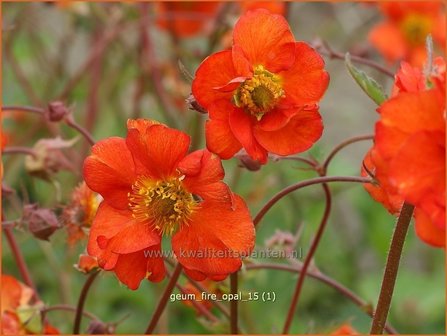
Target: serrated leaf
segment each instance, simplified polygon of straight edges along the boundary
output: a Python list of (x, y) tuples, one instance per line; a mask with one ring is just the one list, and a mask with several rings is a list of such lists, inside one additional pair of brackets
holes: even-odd
[(388, 99), (387, 95), (385, 94), (381, 85), (377, 83), (377, 81), (372, 78), (365, 73), (354, 66), (351, 61), (350, 54), (346, 53), (345, 59), (345, 63), (348, 70), (351, 75), (357, 83), (362, 89), (376, 104), (381, 105), (384, 101)]

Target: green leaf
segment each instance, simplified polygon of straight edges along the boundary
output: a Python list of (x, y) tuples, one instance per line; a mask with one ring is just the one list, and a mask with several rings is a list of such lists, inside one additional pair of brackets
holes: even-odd
[(385, 94), (381, 85), (376, 82), (373, 78), (369, 77), (366, 73), (362, 71), (357, 68), (352, 64), (350, 54), (346, 52), (345, 59), (345, 63), (348, 70), (351, 75), (357, 83), (362, 89), (376, 104), (381, 105), (384, 101), (388, 99), (387, 95)]

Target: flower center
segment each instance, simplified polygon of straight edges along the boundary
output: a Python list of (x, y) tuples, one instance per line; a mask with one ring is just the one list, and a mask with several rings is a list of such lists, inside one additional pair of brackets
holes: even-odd
[(416, 14), (410, 14), (401, 24), (402, 30), (405, 37), (407, 41), (410, 45), (415, 46), (424, 44), (425, 40), (431, 29), (431, 22), (429, 18)]
[(181, 225), (186, 224), (196, 205), (193, 195), (185, 190), (182, 183), (182, 178), (173, 178), (161, 181), (156, 181), (146, 176), (139, 176), (132, 186), (132, 191), (128, 193), (129, 206), (132, 212), (132, 216), (139, 221), (148, 221), (152, 223), (154, 229), (160, 232), (164, 235), (172, 235)]
[(236, 106), (244, 108), (246, 112), (256, 117), (258, 121), (262, 119), (263, 115), (271, 110), (281, 98), (285, 97), (285, 93), (282, 88), (281, 79), (278, 75), (272, 73), (267, 70), (261, 65), (257, 65), (254, 69), (254, 73), (253, 77), (243, 82), (236, 91), (233, 97)]

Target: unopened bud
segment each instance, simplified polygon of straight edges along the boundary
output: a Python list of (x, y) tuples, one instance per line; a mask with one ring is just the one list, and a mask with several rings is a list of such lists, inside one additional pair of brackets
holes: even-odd
[(43, 240), (48, 240), (51, 235), (58, 229), (62, 227), (61, 226), (56, 216), (52, 210), (45, 208), (39, 208), (37, 204), (29, 204), (24, 206), (23, 221), (27, 224), (30, 231), (36, 238)]
[(54, 122), (58, 122), (64, 119), (70, 112), (63, 102), (59, 101), (57, 101), (49, 103), (47, 110), (45, 112), (45, 117), (50, 121)]
[(239, 156), (238, 157), (240, 161), (240, 166), (243, 167), (244, 167), (250, 171), (256, 171), (260, 170), (261, 166), (261, 164), (257, 161), (251, 158), (250, 156), (244, 154)]
[(84, 254), (80, 254), (78, 262), (79, 263), (74, 265), (74, 267), (78, 270), (83, 273), (88, 273), (97, 268), (98, 264), (96, 259), (88, 255)]
[(115, 331), (116, 327), (114, 324), (106, 323), (96, 320), (92, 320), (89, 325), (87, 330), (87, 334), (115, 334)]

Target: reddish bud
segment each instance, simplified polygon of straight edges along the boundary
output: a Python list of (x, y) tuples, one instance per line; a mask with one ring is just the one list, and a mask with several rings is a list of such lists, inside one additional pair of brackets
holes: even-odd
[(97, 268), (98, 264), (96, 259), (88, 255), (84, 254), (80, 254), (78, 262), (79, 263), (74, 265), (74, 267), (78, 270), (83, 273), (88, 273)]
[(48, 240), (51, 235), (58, 229), (62, 227), (61, 226), (56, 216), (52, 210), (45, 208), (39, 208), (37, 204), (24, 205), (23, 221), (27, 224), (30, 231), (36, 238), (43, 240)]
[(54, 122), (58, 122), (64, 119), (70, 112), (63, 102), (59, 101), (57, 101), (49, 103), (47, 110), (45, 112), (45, 117), (50, 121)]
[(261, 166), (261, 165), (258, 161), (253, 159), (249, 156), (245, 154), (239, 156), (238, 157), (240, 161), (240, 166), (245, 168), (250, 171), (256, 171), (260, 170)]
[(89, 325), (87, 330), (87, 334), (103, 334), (101, 335), (108, 334), (115, 334), (116, 325), (112, 324), (106, 323), (96, 320), (92, 320)]

